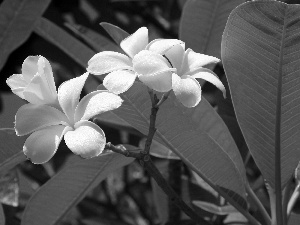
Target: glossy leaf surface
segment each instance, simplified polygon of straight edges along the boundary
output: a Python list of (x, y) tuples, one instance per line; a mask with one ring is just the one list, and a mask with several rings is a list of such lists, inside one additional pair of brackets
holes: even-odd
[(187, 48), (190, 48), (197, 52), (213, 56), (220, 58), (221, 54), (221, 42), (222, 34), (226, 24), (227, 19), (231, 11), (240, 4), (244, 3), (244, 0), (190, 0), (185, 3), (183, 10), (182, 15), (180, 22), (179, 39), (185, 42)]
[(300, 5), (287, 5), (287, 4), (275, 1), (253, 1), (244, 4), (234, 10), (229, 17), (224, 33), (222, 43), (222, 58), (229, 84), (236, 115), (248, 146), (265, 179), (274, 188), (275, 184), (276, 170), (281, 172), (281, 186), (284, 187), (292, 175), (300, 159), (300, 140), (299, 136), (300, 126), (300, 78), (299, 74), (300, 64), (300, 36), (299, 29)]

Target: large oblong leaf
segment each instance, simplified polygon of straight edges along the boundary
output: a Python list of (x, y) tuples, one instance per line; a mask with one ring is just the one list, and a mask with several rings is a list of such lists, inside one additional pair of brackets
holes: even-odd
[(85, 197), (86, 194), (97, 184), (107, 177), (107, 175), (115, 170), (124, 166), (132, 162), (135, 158), (127, 158), (122, 155), (115, 153), (106, 153), (92, 159), (77, 159), (79, 160), (63, 168), (58, 174), (53, 177), (35, 193), (29, 201), (23, 215), (22, 224), (25, 225), (53, 225), (58, 223), (69, 210)]
[(300, 64), (300, 21), (300, 5), (289, 5), (275, 1), (252, 1), (244, 4), (234, 10), (229, 17), (222, 39), (222, 58), (229, 84), (236, 115), (248, 146), (265, 179), (274, 189), (276, 176), (281, 170), (281, 186), (284, 187), (292, 175), (300, 159), (300, 138), (299, 134), (300, 128), (300, 78), (299, 74)]
[(186, 47), (191, 48), (195, 51), (200, 53), (214, 56), (220, 59), (221, 53), (221, 42), (222, 34), (226, 24), (227, 19), (231, 11), (240, 4), (244, 3), (244, 0), (190, 0), (185, 3), (182, 14), (182, 16), (180, 21), (179, 38), (186, 43)]
[[(160, 108), (158, 113), (156, 125), (157, 130), (154, 138), (178, 155), (183, 161), (211, 185), (218, 189), (229, 200), (235, 199), (237, 201), (242, 200), (245, 196), (244, 183), (245, 177), (245, 173), (242, 160), (232, 138), (222, 120), (211, 106), (203, 99), (201, 104), (204, 104), (203, 111), (199, 113), (200, 117), (193, 120), (191, 119), (194, 109), (187, 109), (177, 102), (173, 94)], [(127, 91), (120, 96), (124, 101), (121, 107), (111, 112), (120, 117), (142, 133), (147, 135), (149, 124), (149, 119), (151, 108), (151, 104), (149, 95), (145, 86), (137, 82)]]
[(52, 0), (41, 0), (37, 1), (33, 0), (5, 0), (0, 6), (0, 62), (0, 71), (7, 60), (8, 55), (19, 46), (24, 43), (31, 33), (34, 27), (35, 22), (43, 13), (51, 1)]
[(51, 43), (58, 47), (62, 50), (67, 54), (80, 65), (85, 68), (87, 65), (88, 60), (95, 54), (95, 52), (75, 38), (73, 37), (61, 28), (56, 25), (47, 19), (45, 18), (40, 18), (39, 22), (38, 20), (34, 29), (35, 33), (36, 33), (47, 40)]

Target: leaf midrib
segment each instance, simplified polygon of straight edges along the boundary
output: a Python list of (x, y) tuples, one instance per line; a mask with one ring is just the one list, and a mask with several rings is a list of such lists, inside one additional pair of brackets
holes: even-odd
[(282, 97), (282, 79), (283, 73), (282, 69), (283, 65), (283, 52), (285, 44), (286, 26), (286, 10), (285, 9), (284, 14), (284, 20), (283, 27), (282, 36), (279, 54), (280, 54), (279, 60), (278, 77), (277, 92), (276, 107), (275, 128), (275, 180), (275, 187), (277, 186), (281, 188), (281, 112), (282, 106), (281, 108), (282, 101), (281, 103)]

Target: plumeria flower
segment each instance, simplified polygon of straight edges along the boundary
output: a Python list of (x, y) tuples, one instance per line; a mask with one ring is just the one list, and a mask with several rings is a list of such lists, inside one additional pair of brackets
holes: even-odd
[(51, 66), (48, 60), (41, 56), (30, 56), (25, 59), (22, 65), (22, 74), (15, 74), (8, 78), (6, 82), (10, 87), (13, 93), (33, 104), (46, 104), (53, 105), (57, 104), (57, 93)]
[(34, 163), (39, 164), (44, 163), (51, 159), (55, 153), (63, 137), (67, 145), (72, 152), (84, 158), (89, 158), (97, 156), (102, 152), (106, 143), (105, 135), (102, 129), (88, 120), (98, 114), (118, 108), (122, 104), (122, 99), (118, 96), (107, 91), (94, 91), (83, 97), (79, 103), (80, 94), (88, 76), (88, 73), (67, 81), (60, 85), (57, 93), (59, 105), (61, 110), (48, 105), (26, 104), (21, 107), (18, 111), (15, 118), (15, 128), (17, 135), (21, 136), (31, 134), (27, 139), (24, 144), (23, 150), (26, 156)]
[[(130, 36), (123, 40), (120, 44), (120, 46), (127, 55), (111, 51), (105, 51), (95, 54), (89, 61), (87, 71), (92, 74), (97, 75), (102, 75), (108, 73), (108, 74), (103, 81), (103, 85), (110, 91), (116, 94), (122, 93), (128, 90), (133, 84), (137, 77), (138, 77), (141, 82), (152, 83), (156, 91), (165, 92), (171, 90), (172, 86), (172, 72), (174, 68), (169, 68), (167, 59), (160, 54), (152, 50), (151, 47), (155, 42), (154, 46), (159, 46), (162, 48), (160, 52), (166, 51), (174, 45), (181, 43), (181, 41), (176, 39), (156, 40), (153, 41), (148, 44), (148, 30), (146, 27), (142, 27)], [(150, 67), (146, 65), (152, 65)]]
[(177, 72), (172, 74), (172, 88), (177, 98), (184, 106), (189, 107), (195, 107), (201, 100), (201, 87), (199, 83), (196, 79), (203, 79), (210, 82), (223, 92), (223, 96), (226, 97), (226, 91), (224, 86), (216, 74), (215, 74), (210, 70), (202, 67), (210, 64), (214, 64), (220, 61), (219, 59), (212, 56), (196, 53), (190, 49), (185, 50), (184, 44), (179, 44), (174, 46), (164, 53), (166, 57), (169, 61), (172, 67), (176, 68)]

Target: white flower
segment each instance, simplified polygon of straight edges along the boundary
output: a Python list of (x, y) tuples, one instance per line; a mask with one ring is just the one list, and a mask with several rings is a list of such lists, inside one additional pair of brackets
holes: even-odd
[(53, 105), (57, 104), (57, 94), (51, 66), (47, 59), (41, 56), (28, 56), (24, 61), (22, 65), (22, 74), (15, 74), (8, 78), (6, 82), (10, 87), (13, 93), (33, 104), (46, 104)]
[(105, 135), (102, 129), (88, 120), (94, 116), (104, 112), (118, 108), (122, 103), (122, 99), (118, 96), (107, 91), (95, 91), (88, 94), (79, 101), (81, 91), (88, 76), (88, 72), (80, 76), (62, 83), (58, 90), (58, 101), (62, 111), (48, 105), (25, 104), (17, 112), (15, 120), (15, 128), (17, 135), (22, 136), (32, 133), (27, 139), (24, 144), (23, 150), (26, 156), (34, 163), (38, 164), (46, 162), (52, 158), (56, 151), (64, 135), (66, 144), (72, 152), (84, 158), (90, 158), (99, 155), (103, 150), (106, 143)]
[(165, 53), (165, 55), (171, 63), (172, 67), (176, 68), (177, 72), (172, 74), (172, 88), (177, 98), (184, 106), (189, 107), (195, 107), (201, 100), (201, 87), (199, 83), (196, 79), (200, 78), (210, 82), (223, 92), (223, 96), (226, 97), (226, 90), (224, 86), (216, 74), (215, 74), (210, 70), (202, 67), (210, 64), (214, 64), (220, 61), (219, 59), (214, 57), (203, 54), (197, 53), (190, 49), (185, 50), (183, 44), (179, 44), (174, 46)]
[[(146, 27), (142, 27), (130, 36), (123, 40), (120, 44), (121, 47), (127, 55), (111, 51), (105, 51), (95, 54), (89, 61), (87, 71), (95, 75), (102, 75), (108, 72), (108, 74), (103, 81), (103, 85), (110, 91), (116, 94), (122, 93), (128, 90), (133, 84), (137, 77), (147, 85), (151, 82), (151, 88), (160, 92), (166, 92), (172, 89), (172, 72), (175, 69), (169, 67), (168, 62), (161, 54), (176, 44), (183, 43), (179, 40), (175, 39), (156, 39), (148, 44), (148, 31)], [(152, 46), (156, 46), (155, 47), (152, 52)], [(157, 48), (159, 51), (155, 52)]]

